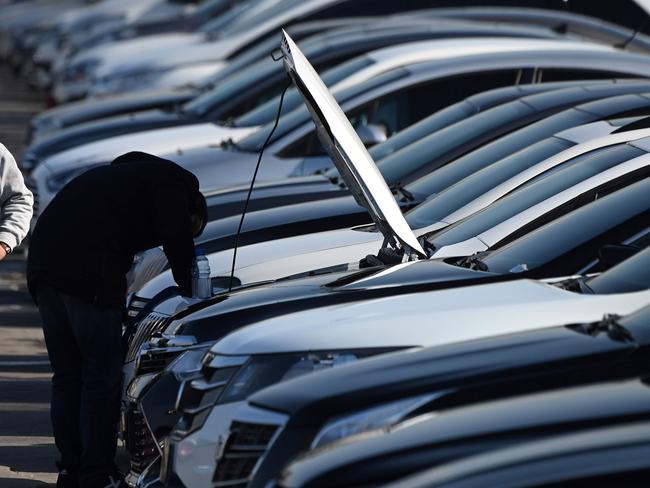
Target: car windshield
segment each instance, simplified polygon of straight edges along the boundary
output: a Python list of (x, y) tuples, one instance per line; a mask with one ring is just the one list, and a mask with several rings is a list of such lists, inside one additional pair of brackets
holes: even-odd
[[(621, 234), (627, 230), (626, 222), (636, 219), (647, 222), (648, 212), (650, 205), (650, 179), (645, 179), (595, 201), (541, 227), (500, 248), (486, 254), (482, 259), (489, 270), (499, 273), (507, 273), (536, 268), (561, 257), (600, 236), (607, 235), (608, 231), (621, 227)], [(577, 269), (570, 272), (577, 272), (579, 267), (594, 257), (580, 254), (571, 257)], [(623, 239), (618, 242), (603, 242), (602, 244), (619, 244)]]
[[(212, 110), (231, 103), (234, 97), (240, 99), (240, 103), (246, 105), (245, 113), (254, 110), (260, 105), (272, 99), (280, 101), (276, 97), (287, 83), (287, 79), (284, 71), (279, 63), (273, 60), (269, 55), (253, 64), (240, 69), (226, 77), (220, 77), (219, 85), (185, 104), (183, 110), (202, 117)], [(301, 49), (306, 57), (312, 60), (312, 64), (317, 71), (330, 65), (330, 57), (324, 56), (322, 43), (308, 40), (303, 43)], [(336, 79), (348, 76), (356, 70), (366, 67), (371, 62), (364, 56), (352, 59), (350, 64), (343, 65), (341, 70), (334, 69), (334, 74), (326, 74), (329, 79), (335, 79), (332, 83), (336, 83)], [(287, 98), (297, 96), (287, 94), (283, 103), (283, 113), (288, 113), (292, 104)], [(238, 103), (239, 112), (227, 116), (229, 117), (241, 115), (243, 106)], [(273, 108), (273, 118), (277, 112), (277, 106), (268, 103), (269, 108)], [(309, 39), (320, 41), (324, 38), (320, 35)], [(326, 60), (318, 63), (318, 59)], [(220, 117), (227, 117), (223, 113)], [(273, 46), (277, 45), (276, 39)]]
[[(548, 172), (544, 177), (537, 180), (530, 184), (523, 185), (515, 191), (488, 206), (481, 211), (471, 215), (435, 235), (430, 239), (436, 248), (461, 242), (489, 230), (496, 225), (573, 186), (578, 185), (593, 176), (626, 161), (647, 153), (641, 150), (628, 145), (620, 145), (606, 148), (583, 155), (557, 166), (560, 170)], [(522, 226), (528, 222), (521, 221)]]
[(213, 19), (212, 19), (200, 26), (199, 31), (200, 32), (207, 34), (220, 31), (226, 28), (234, 22), (236, 23), (238, 18), (254, 7), (258, 0), (246, 0), (232, 7), (220, 15)]
[[(274, 121), (277, 114), (279, 102), (279, 95), (269, 101), (236, 119), (234, 125), (240, 127), (258, 126), (270, 123)], [(360, 56), (327, 71), (320, 76), (326, 86), (331, 86), (359, 71), (373, 64), (372, 60), (365, 56)], [(282, 109), (282, 115), (302, 106), (303, 102), (299, 92), (294, 88), (290, 88), (287, 92), (284, 99)]]
[(639, 248), (643, 248), (643, 250), (598, 276), (592, 278), (586, 281), (586, 285), (597, 294), (627, 293), (645, 290), (650, 288), (650, 250), (648, 246), (650, 243), (650, 228), (647, 228), (641, 237), (641, 241), (635, 243)]
[[(381, 160), (399, 150), (433, 133), (462, 120), (474, 115), (480, 111), (484, 111), (509, 102), (530, 94), (574, 86), (574, 81), (532, 85), (528, 85), (525, 92), (521, 87), (502, 87), (486, 91), (444, 108), (392, 136), (387, 140), (370, 148), (369, 153), (381, 169)], [(326, 176), (333, 177), (337, 175), (336, 167), (326, 171)]]
[[(407, 221), (412, 229), (422, 228), (443, 220), (453, 212), (468, 204), (496, 186), (529, 167), (571, 146), (569, 142), (555, 138), (550, 138), (518, 152), (479, 171), (459, 181), (440, 193), (432, 195), (424, 202), (406, 214)], [(417, 186), (416, 180), (412, 186)]]
[[(253, 121), (258, 120), (257, 125), (265, 124), (267, 125), (236, 144), (242, 151), (255, 152), (260, 150), (272, 128), (278, 109), (279, 100), (273, 99), (272, 101), (237, 119), (233, 125), (243, 127), (250, 126)], [(286, 94), (282, 109), (283, 114), (271, 142), (275, 141), (297, 127), (312, 120), (309, 112), (303, 102), (299, 92), (295, 89), (290, 89)], [(348, 101), (405, 76), (407, 72), (401, 68), (383, 74), (365, 82), (341, 91), (334, 96), (337, 102), (341, 105)], [(338, 74), (332, 73), (340, 67), (327, 72), (322, 78), (326, 86), (330, 86), (339, 80)], [(253, 114), (263, 109), (270, 103), (273, 108), (272, 112), (267, 114), (271, 119), (263, 121)], [(285, 108), (288, 104), (288, 98), (295, 109), (287, 114)], [(354, 61), (361, 63), (362, 59), (358, 58)]]
[[(590, 114), (573, 110), (568, 110), (526, 126), (486, 144), (458, 158), (438, 171), (431, 173), (408, 185), (407, 190), (416, 194), (428, 195), (439, 193), (464, 178), (498, 161), (511, 155), (515, 152), (526, 148), (539, 141), (547, 138), (562, 130), (579, 125), (594, 117)], [(471, 133), (480, 136), (483, 132), (497, 126), (481, 121), (480, 126), (475, 129), (470, 124), (467, 128)], [(482, 114), (489, 114), (489, 110)], [(504, 118), (504, 122), (510, 121)]]
[(223, 10), (225, 14), (229, 5), (233, 3), (232, 0), (205, 0), (198, 5), (195, 10), (192, 11), (192, 15), (198, 18), (208, 15), (212, 12), (216, 10)]
[[(278, 41), (277, 36), (270, 36), (265, 39), (260, 39), (235, 51), (229, 58), (229, 62), (224, 67), (207, 79), (205, 83), (209, 87), (213, 87), (222, 81), (238, 73), (252, 64), (266, 58), (270, 59), (272, 53), (278, 49)], [(322, 24), (306, 23), (291, 26), (286, 29), (294, 40), (301, 40), (301, 50), (304, 52), (313, 47), (312, 44), (322, 39), (318, 34), (303, 40), (303, 38), (322, 31), (323, 29)], [(279, 72), (284, 73), (280, 66), (276, 65)], [(322, 42), (317, 45), (322, 48)]]
[[(198, 116), (204, 116), (214, 108), (229, 101), (232, 98), (252, 88), (250, 95), (252, 97), (259, 95), (254, 88), (257, 81), (264, 81), (271, 77), (285, 79), (278, 75), (278, 65), (270, 59), (264, 59), (222, 81), (219, 86), (187, 102), (183, 107), (183, 111), (194, 114)], [(268, 94), (268, 98), (277, 95), (277, 90), (271, 90)]]

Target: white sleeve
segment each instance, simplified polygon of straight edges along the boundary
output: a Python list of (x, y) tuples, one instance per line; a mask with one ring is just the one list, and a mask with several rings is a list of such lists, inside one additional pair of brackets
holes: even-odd
[(4, 242), (12, 249), (18, 246), (28, 233), (33, 210), (33, 195), (25, 185), (23, 177), (14, 158), (4, 145), (0, 144), (0, 242)]

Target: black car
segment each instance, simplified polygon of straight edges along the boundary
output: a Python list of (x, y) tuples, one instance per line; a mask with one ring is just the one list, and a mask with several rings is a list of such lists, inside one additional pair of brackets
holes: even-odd
[[(647, 374), (626, 379), (605, 380), (601, 383), (552, 389), (535, 393), (513, 394), (501, 399), (481, 401), (465, 406), (437, 409), (430, 413), (412, 418), (387, 430), (366, 434), (309, 453), (287, 465), (277, 485), (284, 488), (313, 487), (330, 487), (334, 479), (337, 487), (377, 486), (450, 461), (500, 449), (523, 447), (526, 443), (551, 437), (560, 434), (578, 433), (598, 428), (611, 427), (636, 422), (647, 422), (650, 418), (650, 411), (647, 407), (650, 399), (650, 385)], [(237, 432), (230, 438), (235, 441)]]
[[(283, 414), (286, 422), (277, 426), (273, 442), (256, 450), (255, 472), (239, 474), (250, 479), (249, 487), (262, 486), (279, 475), (283, 466), (300, 452), (327, 445), (345, 437), (389, 426), (426, 412), (527, 393), (648, 373), (647, 356), (650, 345), (650, 306), (626, 317), (608, 316), (596, 323), (572, 324), (402, 353), (396, 353), (366, 360), (357, 364), (278, 384), (249, 396), (245, 422), (236, 416), (231, 431), (253, 431), (270, 426), (262, 421), (266, 411)], [(597, 278), (573, 280), (570, 285), (602, 294), (626, 292), (650, 288), (650, 252), (645, 251)], [(231, 445), (225, 449), (219, 464), (224, 473), (237, 448)], [(383, 407), (388, 413), (364, 424), (359, 412), (373, 410), (378, 413)], [(257, 414), (261, 426), (252, 421)], [(356, 423), (352, 420), (355, 414), (360, 418)]]
[(464, 488), (490, 486), (507, 486), (513, 488), (570, 488), (611, 487), (642, 488), (646, 486), (650, 472), (650, 438), (648, 434), (650, 423), (641, 421), (609, 427), (602, 427), (565, 435), (559, 434), (540, 441), (529, 442), (489, 453), (473, 456), (435, 468), (389, 484), (385, 488)]
[[(473, 257), (447, 262), (436, 260), (420, 260), (385, 273), (390, 265), (348, 270), (347, 265), (317, 270), (268, 283), (245, 286), (230, 293), (223, 293), (171, 316), (156, 311), (147, 316), (154, 306), (152, 302), (140, 312), (139, 321), (134, 328), (138, 331), (131, 341), (126, 361), (135, 359), (142, 344), (175, 320), (175, 334), (193, 336), (198, 343), (217, 339), (242, 326), (281, 314), (322, 306), (414, 292), (525, 278), (544, 278), (596, 272), (607, 268), (650, 243), (650, 234), (647, 224), (650, 207), (650, 179), (645, 179), (576, 210), (529, 233), (500, 248)], [(616, 258), (609, 252), (599, 255), (606, 245), (626, 245), (626, 251)]]
[[(350, 369), (349, 381), (317, 381), (307, 388), (276, 385), (280, 392), (267, 395), (271, 402), (250, 400), (256, 407), (246, 413), (247, 422), (268, 424), (280, 414), (296, 415), (296, 422), (282, 420), (286, 428), (268, 452), (268, 464), (265, 458), (259, 468), (260, 477), (254, 486), (263, 486), (295, 454), (306, 449), (318, 436), (318, 444), (332, 442), (340, 434), (319, 434), (327, 420), (362, 408), (393, 401), (411, 403), (409, 397), (423, 394), (426, 384), (435, 385), (439, 383), (441, 389), (451, 388), (452, 381), (463, 380), (472, 391), (463, 397), (471, 398), (481, 380), (494, 385), (497, 377), (505, 384), (493, 390), (500, 396), (523, 374), (544, 363), (545, 377), (537, 377), (530, 388), (550, 387), (553, 381), (569, 385), (569, 378), (554, 376), (561, 367), (568, 373), (572, 367), (579, 369), (579, 358), (591, 361), (574, 378), (588, 381), (586, 371), (592, 372), (595, 378), (610, 367), (607, 347), (611, 347), (611, 363), (635, 349), (638, 344), (610, 344), (605, 338), (599, 345), (559, 326), (553, 334), (540, 331), (512, 335), (500, 342), (496, 339), (468, 343), (466, 348), (451, 346), (432, 348), (426, 355), (419, 352), (386, 359), (386, 363), (377, 363), (375, 371), (397, 371), (394, 375), (368, 373), (372, 368), (361, 369), (357, 378)], [(179, 351), (177, 340), (162, 338), (140, 354), (137, 365), (139, 377), (133, 383), (132, 393), (126, 417), (146, 418), (150, 430), (140, 432), (130, 428), (127, 433), (134, 466), (150, 463), (152, 458), (137, 446), (150, 446), (165, 439), (177, 421), (181, 420), (172, 436), (175, 441), (181, 441), (187, 434), (200, 428), (213, 404), (222, 403), (219, 392), (227, 389), (204, 388), (198, 383), (215, 384), (218, 378), (233, 374), (226, 357), (222, 357), (223, 368), (205, 367), (200, 372), (176, 363), (152, 382), (148, 378)], [(557, 283), (561, 288), (586, 291), (600, 295), (644, 291), (650, 288), (650, 251), (646, 250), (596, 278), (586, 279), (572, 279)], [(559, 346), (557, 350), (548, 350), (541, 358), (533, 352), (549, 347), (550, 339), (541, 344), (540, 337), (566, 339), (567, 347)], [(245, 477), (251, 475), (237, 470), (239, 456), (233, 454), (231, 463), (226, 455), (222, 473), (235, 471)], [(278, 374), (269, 372), (260, 383), (261, 377), (254, 381), (254, 391), (277, 381)], [(591, 324), (585, 329), (593, 334), (606, 333), (611, 327), (611, 320), (600, 324)], [(421, 371), (428, 358), (441, 364), (439, 376)], [(264, 452), (241, 447), (248, 452), (246, 466), (250, 467), (264, 456)], [(451, 371), (459, 365), (451, 358), (456, 353), (467, 357), (467, 369)], [(635, 371), (634, 366), (644, 358), (642, 350), (638, 356), (633, 356), (623, 371)], [(277, 356), (278, 365), (291, 364), (290, 353), (285, 360)], [(504, 351), (508, 352), (508, 360), (494, 361)], [(268, 406), (275, 413), (264, 415), (263, 410)], [(419, 366), (421, 375), (410, 379)], [(187, 380), (181, 394), (179, 390), (183, 379)], [(603, 361), (602, 368), (594, 367), (596, 361)], [(514, 353), (516, 345), (521, 346), (521, 354)], [(138, 384), (146, 385), (146, 389), (138, 391)], [(569, 365), (568, 354), (576, 355)], [(178, 341), (186, 341), (190, 338), (178, 336)], [(573, 340), (581, 347), (573, 350)], [(394, 423), (402, 418), (391, 415)], [(350, 436), (356, 427), (348, 426)], [(195, 384), (189, 380), (206, 379)], [(202, 355), (197, 344), (195, 354)], [(403, 387), (404, 395), (397, 393)], [(406, 411), (416, 410), (405, 406)], [(286, 407), (296, 402), (296, 407)], [(417, 405), (424, 405), (420, 398)], [(464, 373), (468, 378), (459, 378)], [(286, 403), (279, 405), (282, 398)]]
[[(324, 306), (401, 294), (529, 277), (561, 276), (581, 271), (597, 271), (613, 264), (609, 252), (599, 261), (598, 252), (606, 244), (628, 244), (622, 255), (626, 256), (645, 246), (650, 238), (646, 224), (650, 205), (647, 196), (650, 186), (650, 180), (645, 180), (628, 188), (598, 200), (513, 242), (505, 253), (517, 260), (530, 249), (530, 268), (522, 273), (512, 265), (504, 269), (486, 270), (486, 265), (474, 258), (454, 265), (432, 260), (416, 261), (409, 266), (386, 273), (387, 267), (371, 268), (354, 272), (330, 269), (272, 283), (246, 287), (229, 294), (224, 293), (172, 316), (161, 314), (158, 308), (137, 323), (126, 358), (128, 364), (133, 365), (136, 385), (142, 380), (147, 384), (150, 375), (160, 371), (183, 350), (175, 346), (174, 336), (165, 336), (140, 354), (142, 344), (174, 323), (172, 333), (182, 342), (193, 344), (216, 341), (238, 328), (272, 317)], [(184, 431), (191, 432), (201, 427), (212, 404), (219, 399), (212, 396), (214, 391), (193, 391), (187, 388), (178, 411), (170, 408), (177, 398), (178, 381), (168, 376), (163, 383), (150, 384), (153, 407), (147, 413), (156, 435), (154, 444), (166, 436), (183, 411)], [(153, 461), (152, 457), (137, 449), (131, 454), (140, 467)], [(152, 446), (152, 436), (144, 429), (134, 445)], [(544, 247), (545, 253), (539, 253), (537, 241), (555, 243)], [(561, 234), (562, 239), (545, 240), (545, 235)], [(177, 308), (172, 297), (170, 309)], [(594, 215), (602, 217), (594, 223)], [(540, 260), (532, 264), (538, 254)], [(146, 307), (142, 315), (150, 313)]]
[[(528, 167), (574, 145), (576, 141), (556, 137), (544, 138), (562, 129), (604, 118), (609, 114), (649, 113), (650, 99), (641, 94), (622, 95), (579, 105), (526, 127), (504, 143), (494, 142), (495, 149), (485, 157), (479, 148), (469, 154), (467, 159), (461, 158), (444, 166), (445, 157), (433, 161), (443, 166), (405, 186), (395, 185), (394, 180), (409, 177), (399, 171), (412, 171), (411, 158), (428, 164), (429, 154), (438, 152), (447, 153), (451, 145), (459, 151), (484, 138), (494, 137), (504, 130), (505, 117), (511, 117), (510, 127), (524, 124), (530, 119), (513, 108), (513, 103), (527, 104), (532, 95), (543, 105), (545, 97), (550, 105), (559, 98), (555, 90), (526, 96), (478, 113), (492, 115), (507, 114), (500, 118), (473, 116), (449, 126), (459, 133), (475, 136), (450, 143), (444, 124), (470, 104), (481, 98), (514, 93), (514, 89), (497, 89), (471, 98), (441, 111), (403, 131), (387, 141), (370, 149), (370, 155), (389, 153), (425, 130), (434, 130), (443, 137), (428, 137), (427, 145), (415, 143), (395, 152), (391, 157), (379, 161), (378, 167), (384, 176), (385, 163), (389, 162), (395, 196), (403, 211), (414, 209), (405, 215), (410, 227), (417, 229), (433, 224), (493, 187)], [(333, 181), (318, 177), (293, 179), (289, 182), (256, 187), (238, 241), (242, 245), (339, 228), (351, 227), (368, 223), (370, 218), (366, 210), (357, 203), (337, 177), (329, 173)], [(209, 253), (230, 249), (234, 245), (244, 199), (248, 188), (240, 188), (208, 196), (208, 210), (210, 222), (197, 243)], [(516, 153), (500, 161), (491, 157), (497, 151), (506, 152), (509, 145)], [(581, 87), (558, 90), (568, 97), (584, 95)], [(167, 266), (162, 262), (157, 269), (162, 270)], [(444, 194), (434, 195), (451, 186)], [(470, 174), (486, 166), (481, 173)], [(410, 150), (417, 144), (417, 151)], [(523, 149), (524, 144), (531, 146)]]

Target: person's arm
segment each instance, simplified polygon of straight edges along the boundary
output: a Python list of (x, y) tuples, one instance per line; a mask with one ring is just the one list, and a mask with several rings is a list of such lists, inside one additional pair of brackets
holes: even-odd
[(157, 186), (155, 198), (156, 218), (156, 226), (162, 241), (163, 250), (168, 259), (174, 279), (178, 285), (183, 296), (191, 296), (192, 292), (191, 279), (191, 271), (195, 252), (192, 234), (189, 206), (186, 194), (178, 185)]
[[(33, 210), (33, 195), (26, 187), (21, 173), (14, 158), (4, 145), (0, 144), (0, 242), (12, 250), (19, 245), (28, 233)], [(6, 256), (5, 246), (0, 245), (0, 260)]]

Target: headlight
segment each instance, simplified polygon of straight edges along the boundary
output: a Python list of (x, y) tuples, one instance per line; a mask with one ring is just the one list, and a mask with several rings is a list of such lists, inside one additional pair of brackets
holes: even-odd
[(390, 351), (384, 348), (353, 351), (338, 351), (259, 355), (248, 360), (242, 356), (225, 356), (209, 352), (203, 360), (203, 378), (184, 383), (176, 408), (184, 414), (177, 428), (178, 431), (187, 434), (196, 430), (203, 425), (213, 405), (241, 401), (262, 388), (310, 373), (353, 362), (359, 359)]
[(73, 179), (89, 170), (100, 166), (104, 166), (103, 162), (102, 164), (97, 164), (73, 168), (55, 174), (46, 180), (46, 185), (49, 191), (56, 194), (59, 191), (69, 182)]
[(197, 376), (202, 368), (202, 359), (207, 349), (209, 349), (214, 343), (210, 343), (187, 351), (183, 353), (170, 364), (167, 369), (180, 381)]
[(326, 445), (343, 438), (362, 433), (383, 429), (403, 420), (410, 414), (436, 398), (442, 396), (444, 392), (431, 393), (384, 404), (352, 414), (335, 418), (330, 421), (319, 431), (311, 445), (311, 449)]
[[(339, 352), (331, 352), (296, 354), (268, 355), (255, 357), (238, 373), (225, 390), (218, 403), (229, 403), (243, 400), (257, 391), (268, 386), (314, 372), (353, 362), (359, 359), (360, 355), (354, 352), (343, 351)], [(364, 350), (364, 355), (369, 355)]]

